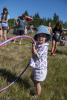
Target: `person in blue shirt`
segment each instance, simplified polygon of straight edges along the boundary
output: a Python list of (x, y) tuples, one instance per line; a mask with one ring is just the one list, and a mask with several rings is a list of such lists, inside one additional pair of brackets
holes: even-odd
[(4, 6), (3, 11), (1, 14), (1, 20), (2, 30), (2, 34), (4, 38), (4, 40), (7, 40), (7, 35), (8, 25), (8, 21), (10, 17), (8, 13), (8, 10), (6, 6), (5, 8)]

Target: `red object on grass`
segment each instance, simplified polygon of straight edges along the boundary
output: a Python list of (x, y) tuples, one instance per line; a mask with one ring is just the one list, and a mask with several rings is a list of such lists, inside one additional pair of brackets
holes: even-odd
[(56, 52), (51, 52), (51, 54), (56, 55)]
[(27, 16), (26, 15), (25, 20), (30, 21), (34, 20), (29, 16)]

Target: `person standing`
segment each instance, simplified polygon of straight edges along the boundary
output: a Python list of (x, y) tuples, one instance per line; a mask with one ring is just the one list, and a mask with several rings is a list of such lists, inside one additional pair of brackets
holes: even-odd
[(60, 22), (58, 22), (54, 28), (53, 31), (52, 43), (52, 47), (51, 54), (56, 55), (56, 50), (57, 46), (60, 41), (60, 37), (62, 32), (62, 26)]
[(51, 22), (49, 22), (48, 25), (48, 30), (51, 34), (52, 36), (52, 31)]
[(49, 42), (49, 44), (52, 39), (52, 31), (51, 22), (48, 22), (48, 31), (50, 32), (51, 36), (51, 38)]
[(8, 21), (10, 17), (8, 13), (8, 10), (6, 6), (5, 8), (4, 6), (3, 11), (1, 14), (1, 19), (2, 31), (2, 35), (4, 38), (4, 40), (7, 40), (7, 35), (8, 25)]
[(32, 45), (32, 57), (30, 61), (29, 66), (33, 67), (32, 73), (31, 74), (31, 78), (36, 88), (37, 94), (39, 97), (41, 94), (41, 88), (42, 90), (41, 86), (41, 82), (42, 82), (46, 79), (47, 73), (47, 62), (48, 48), (49, 43), (48, 42), (51, 36), (49, 32), (48, 33), (48, 28), (46, 26), (42, 25), (40, 25), (37, 29), (36, 33), (34, 37), (34, 38), (36, 41), (37, 42)]
[[(27, 15), (23, 14), (20, 16), (19, 15), (17, 21), (16, 19), (17, 29), (18, 35), (24, 35), (27, 22), (25, 19), (25, 16)], [(19, 39), (19, 44), (21, 44), (21, 42), (22, 38)], [(14, 42), (15, 44), (15, 41)]]

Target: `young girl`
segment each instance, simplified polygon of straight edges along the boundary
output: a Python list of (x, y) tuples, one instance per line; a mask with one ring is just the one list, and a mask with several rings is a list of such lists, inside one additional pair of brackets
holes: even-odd
[(58, 22), (53, 30), (53, 32), (52, 43), (52, 47), (51, 54), (55, 55), (56, 53), (56, 48), (58, 44), (59, 40), (60, 42), (60, 37), (62, 32), (62, 28), (61, 23)]
[(47, 71), (47, 60), (48, 46), (48, 41), (50, 38), (50, 33), (48, 32), (48, 28), (46, 26), (42, 25), (38, 27), (37, 30), (36, 35), (35, 33), (34, 39), (37, 41), (36, 44), (33, 44), (32, 49), (32, 57), (30, 62), (30, 66), (34, 67), (33, 68), (31, 75), (31, 78), (33, 82), (36, 87), (37, 95), (40, 96), (41, 92), (41, 86), (40, 82), (44, 81), (46, 79)]
[(3, 13), (1, 14), (1, 18), (2, 24), (1, 22), (2, 26), (2, 34), (4, 38), (4, 40), (7, 40), (7, 36), (8, 24), (8, 20), (10, 17), (9, 16), (7, 7), (4, 7), (3, 9)]

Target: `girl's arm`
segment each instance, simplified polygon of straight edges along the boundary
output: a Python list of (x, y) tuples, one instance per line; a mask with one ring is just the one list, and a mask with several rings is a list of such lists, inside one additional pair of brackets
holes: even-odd
[(8, 22), (8, 21), (10, 18), (9, 13), (7, 16), (7, 19), (2, 21), (4, 23)]
[(8, 19), (7, 19), (1, 22), (5, 23), (8, 22)]
[(33, 43), (32, 46), (32, 52), (35, 57), (37, 57), (37, 51), (35, 47), (36, 45), (36, 43)]
[(19, 20), (19, 19), (18, 19), (15, 21), (18, 26)]

